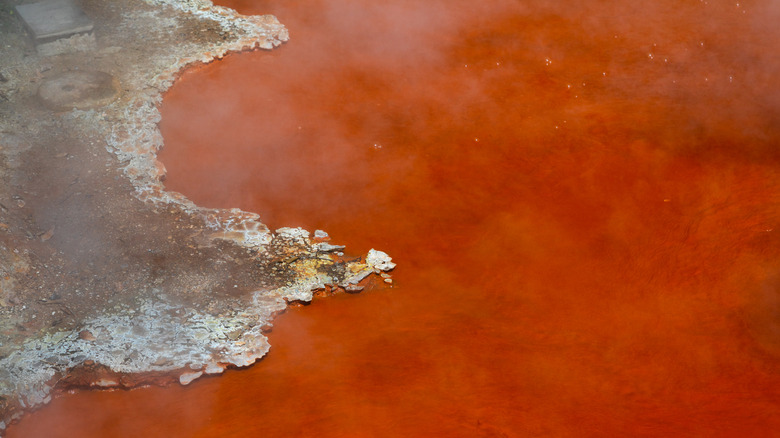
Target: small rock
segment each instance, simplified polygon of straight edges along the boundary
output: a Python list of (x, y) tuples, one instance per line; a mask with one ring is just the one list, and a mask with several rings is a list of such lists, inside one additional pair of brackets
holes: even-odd
[(42, 234), (40, 236), (41, 241), (45, 242), (46, 241), (52, 238), (54, 234), (54, 231), (55, 227), (51, 227), (49, 230)]
[(87, 341), (95, 341), (96, 339), (94, 335), (88, 330), (83, 330), (78, 334), (79, 339)]
[(330, 252), (339, 251), (345, 249), (345, 246), (339, 245), (334, 245), (327, 243), (321, 242), (323, 243), (318, 243), (314, 245), (314, 247), (315, 251), (324, 252)]
[(187, 385), (196, 379), (202, 376), (203, 375), (203, 371), (200, 371), (196, 372), (186, 372), (180, 375), (179, 380), (182, 385)]
[(392, 258), (384, 252), (372, 249), (368, 253), (366, 259), (366, 263), (373, 268), (380, 271), (389, 271), (395, 268), (396, 264), (392, 262)]
[(102, 378), (92, 383), (94, 384), (91, 385), (101, 387), (107, 387), (105, 388), (117, 386), (119, 383), (117, 380), (108, 378)]

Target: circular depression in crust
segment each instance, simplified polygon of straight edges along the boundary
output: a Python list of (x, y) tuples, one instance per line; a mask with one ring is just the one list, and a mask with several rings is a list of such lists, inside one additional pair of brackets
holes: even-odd
[(73, 109), (86, 109), (104, 106), (116, 99), (119, 93), (119, 83), (112, 75), (99, 71), (68, 71), (45, 79), (38, 89), (38, 96), (45, 106), (53, 110), (58, 111)]

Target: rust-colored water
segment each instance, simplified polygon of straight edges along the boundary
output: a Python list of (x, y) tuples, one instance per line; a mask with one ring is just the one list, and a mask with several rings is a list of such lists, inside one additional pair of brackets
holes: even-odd
[(167, 185), (205, 206), (257, 210), (269, 225), (322, 228), (355, 253), (374, 247), (387, 251), (398, 263), (395, 288), (326, 298), (281, 316), (271, 336), (272, 352), (256, 367), (180, 387), (119, 392), (86, 392), (61, 397), (11, 430), (8, 437), (218, 437), (639, 436), (766, 437), (780, 431), (780, 70), (777, 2), (654, 1), (650, 2), (444, 1), (230, 1), (243, 13), (274, 13), (290, 28), (292, 40), (279, 50), (235, 56), (185, 74), (163, 102), (164, 161), (170, 173)]

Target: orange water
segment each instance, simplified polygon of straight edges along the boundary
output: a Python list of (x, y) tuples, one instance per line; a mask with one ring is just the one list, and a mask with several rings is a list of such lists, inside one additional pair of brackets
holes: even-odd
[(276, 51), (239, 55), (186, 73), (164, 99), (162, 130), (167, 146), (161, 156), (169, 171), (167, 186), (208, 207), (237, 207), (258, 212), (271, 227), (323, 228), (355, 254), (373, 247), (387, 251), (398, 263), (394, 287), (322, 299), (279, 317), (271, 336), (272, 352), (257, 366), (180, 387), (65, 395), (11, 429), (8, 437), (357, 437), (774, 436), (780, 428), (780, 117), (778, 6), (770, 0), (734, 3), (668, 0), (641, 2), (447, 1), (224, 1), (244, 13), (274, 13), (290, 28), (291, 41)]

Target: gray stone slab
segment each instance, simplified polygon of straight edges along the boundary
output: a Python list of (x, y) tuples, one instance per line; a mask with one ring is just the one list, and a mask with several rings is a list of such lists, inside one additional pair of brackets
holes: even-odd
[(36, 43), (51, 41), (61, 38), (65, 38), (73, 35), (92, 31), (93, 23), (79, 7), (71, 0), (49, 0), (30, 4), (17, 5), (15, 9), (32, 35)]

